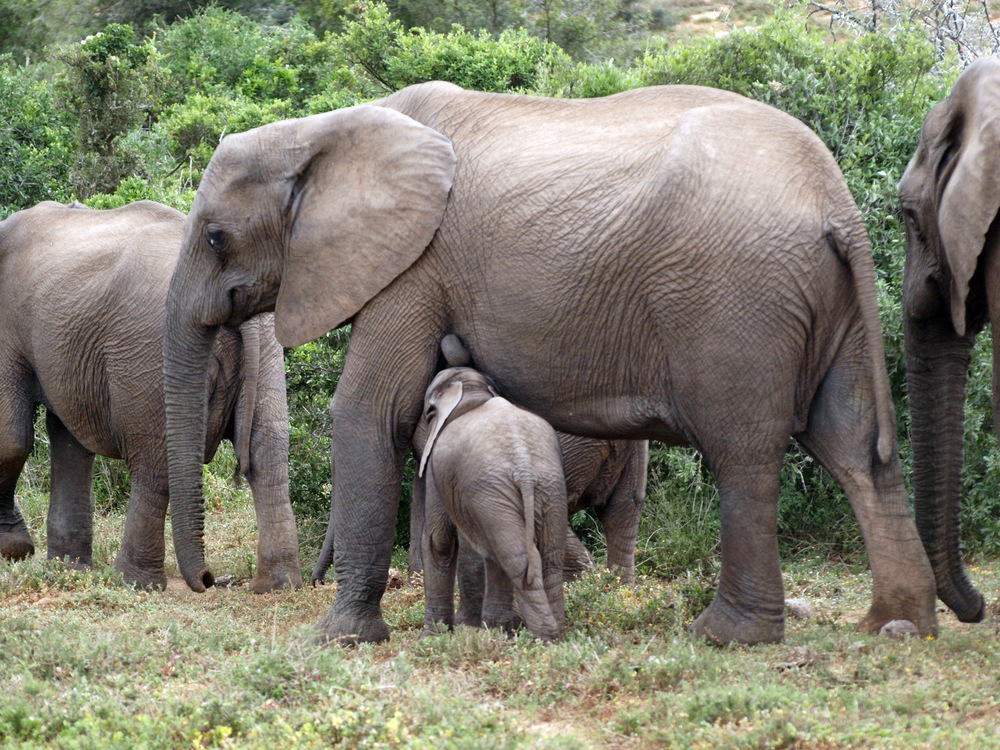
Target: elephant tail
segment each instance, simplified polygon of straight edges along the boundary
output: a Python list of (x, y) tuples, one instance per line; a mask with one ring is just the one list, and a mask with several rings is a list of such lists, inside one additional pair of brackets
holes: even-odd
[(250, 472), (250, 445), (260, 370), (260, 354), (261, 350), (260, 331), (260, 322), (254, 317), (240, 325), (240, 332), (242, 340), (242, 389), (237, 424), (235, 447), (238, 460), (237, 478), (240, 472), (248, 476)]
[(871, 246), (864, 224), (852, 200), (852, 218), (847, 230), (835, 229), (832, 235), (832, 239), (839, 256), (847, 262), (850, 268), (861, 313), (869, 355), (875, 402), (877, 427), (877, 453), (880, 461), (885, 464), (892, 458), (895, 444), (896, 424), (893, 400), (888, 378), (875, 283), (875, 272)]
[(535, 546), (535, 483), (531, 477), (518, 480), (523, 502), (525, 530), (525, 537), (527, 560), (527, 570), (525, 584), (526, 589), (536, 589), (542, 587), (542, 574), (536, 562), (539, 558), (531, 553)]

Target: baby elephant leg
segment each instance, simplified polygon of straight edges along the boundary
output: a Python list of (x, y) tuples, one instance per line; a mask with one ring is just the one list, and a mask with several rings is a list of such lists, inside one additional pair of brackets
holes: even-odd
[(459, 602), (455, 623), (479, 628), (483, 623), (484, 592), (487, 587), (484, 560), (467, 539), (459, 531), (459, 546), (457, 566), (457, 575), (459, 595)]
[(482, 622), (489, 628), (496, 628), (508, 633), (516, 631), (521, 624), (521, 619), (514, 611), (514, 588), (510, 579), (501, 566), (492, 560), (485, 559), (486, 589), (482, 607)]
[(422, 546), (422, 553), (424, 568), (425, 624), (420, 637), (434, 634), (442, 628), (452, 629), (454, 623), (454, 592), (458, 542), (456, 529), (444, 513), (439, 500), (435, 502), (434, 493), (428, 488), (428, 499)]

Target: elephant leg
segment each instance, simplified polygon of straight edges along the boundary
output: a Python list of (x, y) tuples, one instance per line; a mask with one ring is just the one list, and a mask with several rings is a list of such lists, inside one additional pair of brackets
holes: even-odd
[(539, 547), (538, 551), (542, 564), (543, 585), (548, 606), (555, 623), (556, 631), (555, 639), (561, 636), (565, 629), (564, 574), (568, 525), (564, 521), (567, 517), (566, 492), (565, 487), (561, 482), (553, 500), (547, 493), (543, 494), (541, 524), (536, 523), (536, 537)]
[[(34, 554), (35, 548), (28, 528), (15, 501), (15, 493), (17, 482), (25, 462), (30, 454), (34, 440), (31, 405), (23, 400), (7, 397), (4, 389), (0, 389), (0, 557), (16, 560), (27, 558)], [(9, 390), (16, 394), (22, 390), (16, 385)]]
[(643, 441), (634, 443), (635, 449), (612, 494), (604, 505), (597, 507), (596, 513), (604, 531), (607, 545), (607, 562), (609, 569), (618, 573), (623, 584), (631, 585), (635, 578), (635, 554), (639, 523), (644, 503), (648, 456), (647, 444)]
[(482, 610), (481, 621), (486, 627), (499, 629), (509, 633), (515, 632), (521, 624), (521, 618), (514, 612), (514, 588), (510, 579), (500, 565), (487, 558), (484, 562), (485, 574), (485, 593), (482, 602)]
[(565, 557), (563, 566), (564, 572), (564, 581), (575, 581), (586, 571), (594, 568), (594, 561), (589, 551), (573, 531), (571, 527), (567, 524), (566, 529)]
[(261, 356), (257, 403), (254, 413), (250, 444), (251, 469), (248, 479), (253, 495), (258, 528), (257, 569), (249, 588), (257, 594), (287, 587), (298, 588), (303, 585), (296, 524), (289, 496), (288, 465), (289, 438), (283, 360), (280, 348), (274, 338), (268, 338)]
[[(513, 554), (505, 553), (498, 557), (497, 563), (504, 575), (512, 584), (519, 611), (526, 627), (535, 636), (546, 641), (556, 640), (561, 637), (563, 629), (552, 610), (549, 593), (546, 589), (546, 576), (529, 583), (527, 574), (530, 560), (532, 566), (544, 571), (543, 560), (537, 548), (532, 548)], [(560, 587), (562, 582), (561, 571), (562, 557), (558, 561)]]
[(484, 620), (484, 592), (488, 586), (483, 558), (463, 535), (459, 534), (459, 544), (457, 566), (457, 573), (459, 596), (458, 610), (456, 616), (456, 623), (473, 627), (480, 627)]
[(51, 488), (47, 522), (47, 555), (49, 559), (60, 559), (82, 566), (90, 566), (92, 562), (93, 518), (92, 486), (94, 454), (82, 446), (52, 411), (46, 413), (46, 423), (50, 447), (50, 466)]
[(442, 625), (451, 630), (454, 624), (454, 596), (455, 578), (458, 554), (458, 537), (456, 529), (444, 510), (433, 484), (432, 473), (427, 473), (427, 499), (425, 507), (425, 523), (422, 541), (424, 568), (425, 621), (421, 637), (435, 633)]
[(913, 622), (922, 636), (933, 635), (937, 630), (935, 609), (936, 595), (935, 579), (915, 525), (903, 481), (901, 463), (895, 450), (891, 460), (883, 464), (876, 454), (877, 432), (874, 401), (863, 343), (856, 337), (847, 339), (812, 402), (806, 430), (796, 437), (809, 452), (841, 482), (861, 528), (873, 577), (873, 601), (869, 611), (857, 627), (866, 632), (878, 632), (885, 623), (895, 619), (904, 619)]
[[(334, 568), (338, 587), (334, 604), (317, 625), (319, 640), (343, 643), (384, 641), (390, 633), (381, 613), (381, 599), (384, 594), (391, 555), (405, 455), (423, 406), (423, 393), (436, 367), (440, 329), (429, 329), (423, 341), (410, 326), (399, 326), (397, 313), (392, 312), (385, 328), (366, 328), (364, 323), (383, 312), (376, 299), (357, 318), (351, 337), (351, 351), (338, 387), (332, 414), (334, 477), (332, 516), (335, 532)], [(428, 564), (424, 559), (425, 585)]]
[(122, 545), (112, 567), (122, 574), (125, 582), (140, 588), (165, 589), (167, 581), (165, 571), (165, 519), (168, 502), (167, 479), (163, 470), (150, 470), (133, 462), (129, 465), (131, 485), (130, 497)]
[(415, 476), (413, 482), (410, 507), (410, 540), (407, 577), (411, 584), (417, 575), (423, 572), (422, 546), (421, 542), (423, 535), (425, 508), (425, 477)]
[[(780, 481), (781, 457), (787, 442), (787, 438), (770, 450), (771, 461), (759, 463), (731, 458), (724, 452), (716, 457), (713, 467), (720, 496), (721, 532), (721, 567), (719, 587), (711, 604), (693, 623), (692, 632), (713, 642), (755, 644), (781, 641), (784, 633), (784, 595), (777, 541), (777, 507)], [(738, 456), (744, 451), (733, 450)]]

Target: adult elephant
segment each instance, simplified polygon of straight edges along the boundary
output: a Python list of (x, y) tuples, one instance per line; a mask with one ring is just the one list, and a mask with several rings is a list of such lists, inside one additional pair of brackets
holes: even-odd
[[(33, 417), (38, 404), (45, 405), (51, 460), (51, 489), (47, 523), (47, 555), (89, 565), (92, 557), (92, 469), (95, 454), (124, 459), (130, 472), (131, 492), (122, 545), (114, 564), (128, 583), (162, 588), (166, 585), (164, 529), (168, 498), (162, 368), (163, 315), (169, 282), (181, 245), (184, 215), (166, 206), (146, 201), (105, 212), (45, 202), (0, 221), (0, 556), (17, 559), (33, 554), (34, 544), (13, 500), (17, 479), (33, 444)], [(218, 336), (209, 354), (205, 384), (207, 427), (199, 433), (199, 464), (210, 460), (224, 436), (232, 440), (253, 493), (259, 529), (257, 572), (250, 588), (258, 592), (302, 583), (296, 529), (289, 498), (287, 472), (288, 431), (282, 350), (273, 336), (273, 316), (264, 314)]]
[(188, 219), (184, 248), (168, 294), (165, 364), (170, 480), (176, 550), (187, 583), (200, 592), (214, 580), (204, 564), (200, 456), (206, 362), (216, 334), (258, 312), (274, 308), (278, 341), (295, 346), (352, 319), (352, 338), (333, 408), (333, 449), (336, 600), (319, 625), (322, 639), (377, 641), (389, 636), (379, 608), (390, 557), (402, 467), (445, 333), (455, 333), (508, 399), (542, 416), (560, 431), (604, 438), (653, 439), (698, 447), (715, 473), (721, 497), (722, 565), (718, 594), (692, 627), (715, 641), (766, 642), (782, 638), (784, 599), (776, 536), (776, 511), (782, 458), (793, 435), (842, 482), (862, 526), (874, 575), (874, 600), (860, 627), (871, 632), (893, 618), (910, 619), (924, 635), (936, 631), (933, 576), (915, 528), (902, 482), (866, 229), (836, 164), (816, 136), (792, 117), (728, 92), (685, 86), (640, 89), (601, 99), (569, 100), (477, 93), (436, 81), (408, 87), (376, 103), (274, 124), (225, 138), (209, 163)]
[(977, 622), (985, 616), (983, 598), (968, 579), (961, 554), (959, 524), (965, 390), (974, 340), (987, 321), (993, 327), (993, 400), (995, 421), (1000, 418), (1000, 219), (1000, 60), (985, 57), (972, 64), (958, 79), (950, 95), (929, 112), (922, 127), (918, 147), (899, 184), (899, 200), (906, 220), (907, 244), (903, 294), (908, 391), (911, 406), (916, 522), (936, 576), (938, 596), (964, 621)]

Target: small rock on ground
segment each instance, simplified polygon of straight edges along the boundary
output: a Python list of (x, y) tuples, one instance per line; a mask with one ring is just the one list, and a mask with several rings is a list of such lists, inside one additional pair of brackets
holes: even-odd
[(785, 606), (788, 615), (796, 619), (810, 619), (813, 614), (811, 606), (805, 599), (799, 598), (786, 599)]
[(914, 623), (908, 620), (894, 620), (885, 624), (879, 632), (880, 635), (899, 639), (918, 635), (918, 631)]

